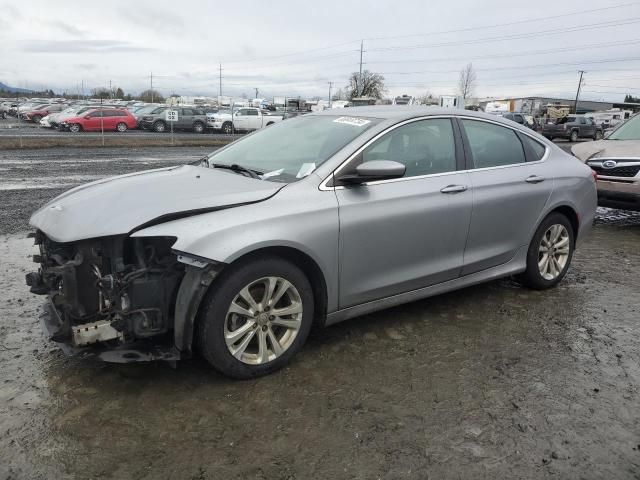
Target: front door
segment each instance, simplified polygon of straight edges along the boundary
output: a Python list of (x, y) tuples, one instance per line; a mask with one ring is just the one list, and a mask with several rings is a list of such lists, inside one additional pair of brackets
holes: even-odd
[(364, 149), (340, 174), (352, 172), (359, 163), (374, 160), (393, 160), (407, 165), (404, 178), (376, 182), (355, 186), (337, 186), (336, 190), (339, 206), (340, 228), (340, 309), (458, 278), (463, 264), (463, 254), (471, 213), (472, 195), (468, 173), (456, 171), (462, 166), (462, 149), (457, 136), (457, 128), (448, 117), (410, 121), (394, 129), (380, 137)]
[(473, 188), (473, 208), (464, 258), (463, 276), (505, 263), (511, 259), (521, 248), (527, 248), (545, 205), (553, 188), (553, 178), (549, 173), (545, 162), (541, 162), (547, 147), (527, 135), (517, 133), (513, 129), (493, 123), (479, 120), (463, 119), (461, 123), (466, 141), (470, 173), (470, 182)]

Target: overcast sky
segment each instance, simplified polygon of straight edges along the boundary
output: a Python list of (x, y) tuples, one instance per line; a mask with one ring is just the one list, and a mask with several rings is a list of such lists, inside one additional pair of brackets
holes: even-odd
[(75, 91), (84, 80), (85, 91), (110, 85), (122, 87), (125, 92), (137, 93), (150, 86), (150, 71), (154, 76), (154, 87), (164, 94), (210, 95), (219, 93), (218, 64), (223, 67), (222, 92), (226, 95), (255, 95), (254, 88), (259, 88), (259, 97), (269, 98), (275, 95), (327, 96), (330, 80), (336, 88), (345, 87), (349, 73), (358, 70), (360, 42), (364, 38), (364, 68), (384, 74), (389, 95), (456, 94), (459, 70), (470, 61), (477, 71), (475, 96), (549, 95), (572, 98), (575, 94), (579, 70), (586, 70), (582, 98), (621, 100), (627, 92), (640, 96), (640, 2), (619, 0), (588, 2), (581, 0), (548, 1), (460, 0), (433, 2), (418, 0), (374, 1), (273, 1), (212, 2), (203, 0), (155, 1), (110, 0), (106, 2), (35, 0), (20, 2), (0, 0), (0, 81), (13, 86)]

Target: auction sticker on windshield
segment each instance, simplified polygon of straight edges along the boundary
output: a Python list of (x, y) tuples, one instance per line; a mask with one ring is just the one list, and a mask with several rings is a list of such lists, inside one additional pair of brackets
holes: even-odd
[(336, 119), (335, 118), (334, 123), (339, 123), (351, 125), (356, 126), (362, 126), (366, 125), (372, 121), (366, 119), (354, 117), (340, 117)]

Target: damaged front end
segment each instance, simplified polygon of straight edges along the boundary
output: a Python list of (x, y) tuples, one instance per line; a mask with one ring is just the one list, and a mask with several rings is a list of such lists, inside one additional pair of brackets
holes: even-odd
[(135, 238), (122, 235), (64, 243), (54, 242), (38, 229), (33, 236), (41, 252), (33, 258), (39, 265), (38, 271), (26, 274), (26, 281), (33, 293), (47, 295), (49, 300), (43, 318), (44, 327), (52, 340), (61, 344), (67, 352), (86, 355), (96, 355), (107, 361), (126, 362), (146, 360), (177, 360), (180, 356), (173, 339), (174, 318), (177, 293), (186, 268), (171, 250), (175, 238), (159, 237)]

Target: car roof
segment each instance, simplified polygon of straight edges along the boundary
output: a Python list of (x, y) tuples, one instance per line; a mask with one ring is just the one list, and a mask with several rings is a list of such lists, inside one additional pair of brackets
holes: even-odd
[(468, 110), (420, 106), (388, 105), (373, 106), (351, 107), (343, 109), (330, 109), (319, 112), (314, 112), (307, 115), (344, 116), (357, 116), (375, 118), (386, 120), (401, 121), (417, 117), (449, 115), (457, 116), (474, 117), (493, 121), (503, 123), (508, 126), (513, 127), (512, 123), (496, 115)]

